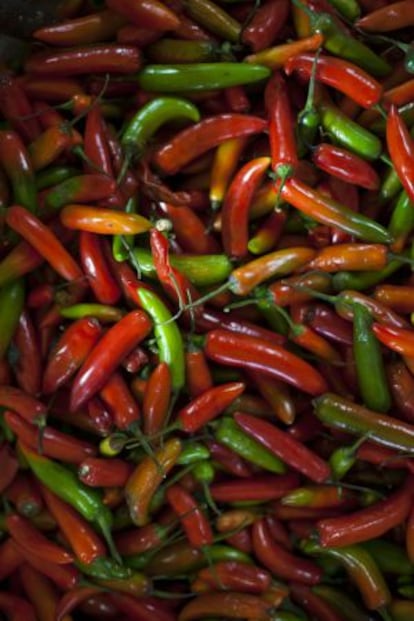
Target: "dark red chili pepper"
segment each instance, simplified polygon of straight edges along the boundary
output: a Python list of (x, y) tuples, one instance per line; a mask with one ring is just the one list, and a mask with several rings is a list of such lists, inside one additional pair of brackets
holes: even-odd
[(24, 419), (14, 412), (6, 411), (4, 417), (8, 425), (16, 434), (20, 441), (35, 451), (40, 446), (44, 455), (64, 462), (75, 463), (79, 463), (89, 456), (96, 455), (96, 449), (94, 445), (89, 442), (60, 431), (50, 426), (43, 426), (40, 432), (38, 427), (30, 424)]
[(12, 503), (17, 513), (29, 518), (37, 516), (41, 513), (44, 508), (44, 504), (42, 498), (33, 478), (30, 473), (19, 472), (7, 489), (5, 496), (8, 502)]
[(284, 580), (294, 580), (301, 583), (312, 585), (316, 584), (322, 579), (322, 570), (312, 561), (295, 555), (274, 539), (272, 537), (268, 527), (264, 519), (259, 519), (252, 526), (253, 547), (256, 556), (265, 567), (270, 570), (273, 575)]
[(191, 545), (197, 548), (213, 544), (213, 533), (207, 517), (191, 494), (186, 491), (181, 485), (176, 484), (168, 488), (166, 495), (167, 500), (179, 519), (187, 538)]
[(11, 184), (13, 193), (13, 201), (33, 212), (37, 211), (37, 195), (35, 183), (34, 172), (31, 163), (29, 154), (19, 135), (15, 132), (10, 130), (0, 130), (0, 162), (5, 173)]
[(68, 20), (64, 20), (59, 23), (37, 29), (33, 34), (34, 38), (49, 45), (63, 47), (70, 47), (78, 45), (84, 45), (107, 40), (112, 38), (116, 35), (117, 31), (125, 22), (124, 18), (119, 15), (115, 12), (110, 10), (101, 10), (88, 15)]
[(211, 590), (233, 590), (246, 593), (262, 593), (270, 587), (272, 577), (269, 572), (256, 566), (252, 566), (234, 561), (224, 561), (215, 564), (208, 568), (203, 568), (198, 572), (197, 577), (208, 585)]
[(188, 163), (208, 150), (217, 146), (226, 140), (240, 136), (247, 136), (265, 131), (267, 122), (258, 117), (232, 113), (234, 114), (222, 114), (209, 117), (176, 134), (174, 138), (159, 148), (155, 153), (153, 157), (154, 164), (165, 174), (173, 174), (177, 172)]
[(131, 0), (107, 0), (107, 6), (114, 11), (118, 12), (127, 18), (129, 22), (138, 26), (141, 28), (165, 31), (175, 30), (180, 25), (180, 20), (174, 12), (170, 10), (166, 4), (157, 0), (143, 0), (138, 4)]
[(84, 459), (79, 465), (78, 474), (80, 480), (91, 487), (123, 487), (126, 483), (133, 469), (132, 465), (124, 460), (115, 458), (109, 459), (92, 457)]
[(411, 200), (414, 201), (414, 142), (396, 105), (391, 105), (387, 115), (386, 130), (386, 139), (389, 153), (394, 167), (402, 184)]
[(259, 475), (226, 481), (213, 483), (210, 488), (212, 496), (217, 502), (265, 502), (283, 497), (289, 491), (298, 486), (299, 480), (298, 476), (294, 473), (277, 475)]
[(326, 172), (348, 183), (356, 185), (371, 190), (377, 190), (380, 184), (380, 180), (378, 175), (372, 165), (357, 155), (343, 148), (327, 143), (321, 143), (316, 146), (312, 152), (312, 160), (317, 167)]
[(8, 621), (19, 621), (23, 619), (30, 621), (36, 621), (36, 615), (33, 606), (24, 599), (23, 598), (13, 594), (5, 592), (0, 592), (0, 609), (7, 617)]
[(206, 445), (214, 462), (218, 464), (221, 469), (230, 474), (237, 477), (246, 478), (252, 475), (252, 471), (247, 462), (231, 450), (222, 444), (213, 440), (207, 440)]
[(86, 115), (84, 135), (84, 146), (85, 154), (88, 159), (84, 166), (87, 173), (95, 173), (96, 169), (112, 178), (113, 174), (113, 169), (105, 125), (105, 120), (102, 113), (101, 106), (95, 102)]
[(97, 319), (86, 317), (74, 322), (67, 327), (51, 351), (44, 372), (42, 389), (44, 393), (49, 394), (55, 392), (58, 388), (67, 383), (84, 361), (98, 341), (102, 334), (102, 329)]
[(31, 424), (43, 425), (46, 417), (47, 409), (45, 405), (41, 401), (19, 389), (12, 386), (2, 385), (0, 388), (0, 406), (7, 409), (15, 411), (24, 419)]
[(75, 411), (102, 388), (121, 360), (143, 339), (148, 335), (152, 327), (151, 321), (143, 311), (137, 310), (129, 313), (107, 331), (91, 351), (74, 379), (71, 391), (71, 410)]
[(14, 541), (11, 537), (6, 537), (0, 545), (0, 557), (1, 561), (0, 568), (0, 579), (3, 580), (15, 572), (15, 570), (25, 561)]
[(38, 335), (31, 317), (27, 310), (23, 310), (19, 318), (19, 322), (13, 338), (13, 343), (19, 353), (17, 362), (14, 366), (14, 371), (18, 386), (25, 392), (36, 396), (40, 391), (42, 371), (41, 361), (39, 355), (39, 340)]
[(19, 468), (18, 462), (15, 456), (8, 445), (9, 444), (2, 444), (0, 447), (0, 462), (2, 466), (0, 474), (0, 493), (3, 493), (6, 488), (11, 484), (17, 473)]
[(10, 122), (12, 127), (26, 143), (30, 143), (40, 134), (41, 130), (38, 120), (34, 114), (34, 110), (28, 97), (24, 84), (20, 83), (13, 75), (3, 72), (1, 77), (0, 86), (0, 108), (3, 118)]
[(320, 596), (312, 591), (309, 587), (299, 583), (294, 582), (289, 584), (289, 592), (295, 602), (320, 621), (342, 621), (343, 617), (339, 612)]
[(320, 374), (306, 362), (279, 346), (256, 337), (233, 333), (227, 330), (217, 329), (209, 332), (206, 339), (205, 352), (208, 358), (222, 364), (256, 370), (286, 382), (305, 392), (316, 395), (325, 392), (327, 388), (324, 380)]
[(140, 418), (140, 409), (137, 402), (122, 375), (116, 371), (107, 379), (104, 386), (100, 389), (99, 393), (101, 398), (109, 408), (112, 414), (113, 423), (117, 429), (122, 430), (128, 429), (132, 425), (137, 423)]
[(75, 566), (70, 564), (62, 565), (46, 561), (44, 558), (34, 553), (29, 552), (29, 550), (15, 543), (24, 560), (36, 569), (49, 578), (63, 591), (71, 591), (79, 582), (81, 574)]
[(277, 39), (279, 34), (284, 27), (289, 15), (289, 3), (284, 0), (266, 0), (261, 6), (257, 8), (252, 17), (242, 31), (241, 39), (245, 44), (249, 45), (254, 52), (258, 52), (271, 46)]

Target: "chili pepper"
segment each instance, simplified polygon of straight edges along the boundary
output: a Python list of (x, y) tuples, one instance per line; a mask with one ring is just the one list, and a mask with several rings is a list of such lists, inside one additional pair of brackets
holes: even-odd
[(324, 600), (308, 586), (299, 583), (293, 582), (290, 586), (289, 592), (293, 600), (299, 604), (306, 612), (316, 616), (321, 621), (341, 621), (342, 615), (333, 608), (330, 603)]
[(414, 388), (414, 379), (406, 366), (402, 360), (395, 360), (388, 363), (386, 367), (387, 380), (388, 380), (394, 403), (403, 419), (409, 422), (414, 422), (414, 412), (411, 397), (412, 391)]
[(73, 146), (73, 142), (71, 134), (65, 125), (51, 125), (33, 141), (29, 144), (28, 149), (32, 167), (35, 172), (39, 171), (54, 163), (65, 150)]
[(55, 392), (57, 388), (68, 382), (68, 381), (82, 364), (95, 345), (102, 334), (102, 330), (99, 322), (95, 319), (90, 317), (86, 317), (72, 323), (63, 333), (55, 345), (49, 356), (44, 372), (42, 389), (44, 393), (49, 394)]
[(274, 425), (268, 422), (240, 412), (234, 416), (236, 422), (246, 432), (277, 456), (285, 463), (317, 482), (322, 482), (328, 478), (330, 473), (330, 469), (327, 463), (306, 447), (298, 442), (287, 433), (279, 429)]
[(87, 457), (95, 454), (95, 447), (89, 442), (71, 436), (65, 433), (59, 431), (49, 426), (43, 426), (40, 432), (38, 427), (30, 424), (23, 418), (13, 412), (7, 411), (4, 414), (5, 420), (9, 426), (16, 434), (19, 440), (34, 450), (40, 445), (43, 453), (47, 456), (53, 458), (57, 458), (65, 462), (74, 463), (78, 463)]
[(327, 102), (319, 102), (317, 108), (320, 113), (321, 123), (323, 127), (334, 140), (341, 146), (353, 152), (364, 159), (373, 160), (377, 159), (380, 155), (382, 147), (381, 142), (377, 136), (348, 117), (332, 104)]
[(37, 196), (34, 173), (27, 150), (16, 132), (8, 130), (0, 130), (0, 162), (12, 186), (13, 200), (33, 212), (37, 212)]
[(14, 371), (18, 386), (25, 392), (34, 395), (38, 394), (40, 391), (42, 369), (38, 353), (39, 344), (38, 339), (38, 335), (36, 331), (32, 320), (27, 310), (24, 309), (20, 315), (18, 324), (14, 334), (13, 343), (19, 353), (18, 359), (14, 367)]
[(197, 503), (191, 494), (186, 491), (182, 486), (176, 484), (168, 488), (166, 495), (167, 500), (178, 517), (185, 532), (187, 538), (191, 545), (197, 548), (212, 544), (213, 540), (213, 533), (209, 523), (207, 517)]
[(413, 312), (414, 308), (411, 300), (412, 286), (385, 284), (376, 287), (373, 293), (374, 298), (392, 309), (396, 312), (404, 314)]
[(79, 244), (80, 258), (84, 272), (93, 291), (97, 300), (103, 304), (113, 305), (117, 303), (121, 295), (121, 291), (119, 286), (111, 272), (104, 256), (99, 237), (95, 234), (81, 231), (79, 237)]
[(414, 342), (413, 338), (414, 332), (408, 329), (400, 328), (394, 326), (386, 325), (375, 322), (372, 327), (372, 329), (377, 339), (387, 347), (393, 351), (406, 356), (412, 356), (414, 353)]
[(67, 166), (52, 166), (39, 172), (36, 176), (36, 187), (38, 191), (44, 190), (62, 182), (77, 174), (77, 169), (73, 167)]
[(248, 461), (268, 471), (280, 474), (286, 471), (284, 463), (275, 455), (261, 444), (243, 432), (231, 417), (222, 417), (219, 422), (215, 432), (215, 436), (217, 440)]
[(214, 483), (210, 489), (213, 499), (218, 502), (265, 502), (283, 497), (289, 491), (298, 485), (298, 478), (296, 474), (292, 473), (288, 473), (278, 475), (274, 474), (270, 475), (268, 474), (258, 475)]
[(316, 62), (316, 79), (321, 82), (330, 86), (350, 97), (354, 100), (361, 106), (365, 108), (369, 108), (380, 101), (382, 94), (382, 87), (380, 83), (359, 67), (353, 63), (342, 59), (329, 56), (319, 55), (316, 60), (315, 55), (309, 54), (301, 54), (289, 58), (284, 67), (286, 74), (290, 75), (293, 71), (297, 71), (301, 76), (309, 80), (314, 63)]
[(103, 323), (111, 323), (119, 321), (125, 314), (123, 310), (110, 306), (98, 304), (83, 303), (85, 304), (76, 304), (59, 309), (61, 316), (68, 319), (78, 320), (86, 318), (93, 318)]
[(7, 443), (0, 446), (0, 453), (2, 468), (0, 479), (0, 486), (1, 494), (11, 484), (15, 478), (19, 468), (18, 462)]
[(205, 40), (189, 40), (182, 38), (174, 38), (165, 37), (149, 44), (146, 48), (146, 55), (153, 63), (166, 64), (171, 63), (175, 64), (188, 63), (209, 62), (218, 60), (220, 55), (220, 49), (213, 41)]
[(342, 230), (363, 240), (375, 243), (388, 243), (392, 240), (387, 230), (377, 223), (363, 215), (355, 212), (337, 202), (318, 193), (298, 180), (291, 178), (286, 181), (281, 188), (280, 182), (277, 182), (277, 186), (280, 190), (282, 198), (306, 215), (310, 216), (319, 222), (331, 226), (335, 226)]
[(200, 0), (184, 0), (185, 9), (189, 16), (194, 19), (196, 23), (204, 27), (210, 32), (220, 37), (233, 43), (238, 43), (241, 33), (241, 24), (226, 11), (217, 4), (209, 0), (203, 2)]
[(151, 224), (145, 217), (136, 214), (121, 212), (112, 209), (101, 207), (98, 208), (91, 206), (73, 204), (65, 206), (60, 214), (61, 220), (65, 227), (86, 231), (99, 234), (120, 235), (137, 234), (147, 231), (151, 228)]
[(264, 4), (255, 11), (250, 21), (242, 30), (241, 39), (245, 44), (249, 45), (255, 53), (266, 48), (275, 41), (285, 25), (289, 14), (289, 6), (287, 2), (276, 2), (273, 0), (268, 0)]
[(249, 477), (252, 473), (246, 462), (233, 451), (224, 446), (224, 445), (213, 440), (208, 440), (206, 443), (211, 457), (220, 469), (233, 475), (234, 476), (244, 478)]
[(158, 487), (169, 471), (173, 468), (179, 457), (183, 446), (178, 438), (170, 438), (154, 453), (154, 458), (147, 456), (138, 464), (128, 480), (125, 488), (126, 498), (132, 521), (138, 526), (145, 526), (149, 520), (149, 505), (154, 494)]
[(49, 579), (28, 564), (24, 564), (19, 571), (19, 576), (21, 580), (25, 594), (33, 606), (36, 613), (36, 617), (42, 621), (53, 621), (55, 618), (55, 614), (59, 598), (57, 591)]
[(25, 289), (23, 280), (14, 280), (4, 285), (0, 289), (0, 306), (2, 309), (0, 320), (0, 359), (4, 358), (15, 334), (19, 324), (20, 316), (24, 308)]
[(0, 575), (2, 580), (13, 574), (21, 565), (24, 561), (24, 557), (20, 553), (19, 549), (11, 537), (7, 537), (0, 545), (0, 560), (1, 558)]
[(112, 195), (116, 189), (116, 182), (105, 174), (95, 174), (75, 175), (63, 180), (48, 191), (45, 200), (46, 207), (53, 210), (58, 210), (67, 204), (74, 203), (92, 202), (105, 199)]
[(19, 621), (19, 619), (27, 619), (27, 621), (35, 621), (36, 619), (35, 612), (33, 606), (24, 599), (13, 594), (5, 592), (0, 592), (0, 608), (6, 615), (9, 621)]
[(195, 597), (192, 601), (183, 607), (178, 618), (181, 621), (190, 621), (208, 616), (220, 615), (224, 614), (229, 617), (237, 619), (248, 618), (254, 618), (258, 621), (267, 621), (269, 617), (270, 604), (257, 596), (241, 592), (231, 591), (227, 593), (209, 593)]
[(324, 548), (311, 541), (306, 541), (302, 544), (302, 548), (308, 553), (314, 555), (327, 555), (339, 561), (345, 568), (351, 580), (355, 582), (366, 605), (369, 610), (379, 609), (390, 603), (391, 596), (386, 583), (379, 569), (371, 555), (360, 546), (354, 545), (348, 545), (338, 549), (334, 548)]
[(186, 205), (176, 206), (166, 202), (165, 207), (166, 213), (171, 222), (175, 237), (179, 245), (185, 253), (191, 253), (196, 256), (213, 254), (219, 252), (220, 248), (215, 238), (208, 232), (204, 222), (195, 212), (193, 209)]
[(124, 487), (129, 476), (132, 472), (133, 466), (127, 462), (121, 459), (104, 459), (93, 457), (84, 459), (79, 465), (78, 474), (80, 480), (88, 486), (97, 487)]
[(247, 593), (255, 593), (259, 594), (265, 591), (270, 587), (271, 581), (271, 576), (267, 571), (255, 566), (229, 561), (215, 564), (210, 568), (201, 569), (197, 574), (197, 578), (207, 583), (211, 590), (235, 590)]
[(323, 379), (315, 369), (283, 348), (272, 343), (266, 343), (262, 339), (245, 335), (232, 333), (227, 330), (217, 329), (209, 332), (206, 339), (205, 352), (208, 358), (221, 364), (239, 366), (256, 370), (275, 377), (311, 394), (319, 394), (325, 391), (325, 387)]
[(134, 46), (121, 45), (109, 43), (100, 45), (80, 46), (66, 50), (39, 52), (30, 56), (25, 65), (25, 70), (30, 74), (38, 74), (46, 76), (69, 76), (83, 74), (116, 73), (125, 74), (138, 71), (141, 66), (141, 55), (139, 50)]
[(139, 109), (128, 123), (122, 132), (121, 143), (126, 152), (127, 157), (141, 157), (150, 138), (154, 135), (161, 125), (176, 118), (184, 118), (194, 122), (200, 122), (200, 114), (195, 105), (185, 99), (174, 97), (156, 97)]
[(318, 566), (308, 559), (301, 558), (293, 554), (282, 545), (272, 538), (271, 534), (265, 521), (262, 519), (255, 522), (252, 526), (252, 532), (254, 551), (256, 556), (265, 567), (270, 570), (273, 575), (284, 580), (294, 580), (301, 583), (313, 585), (319, 582), (322, 576), (322, 571)]
[(24, 87), (13, 75), (3, 72), (0, 87), (0, 109), (3, 116), (10, 124), (13, 130), (22, 137), (25, 143), (29, 143), (37, 137), (41, 131), (38, 120), (33, 113), (33, 108), (26, 91)]
[(414, 144), (407, 128), (396, 106), (392, 104), (387, 116), (386, 133), (387, 144), (390, 156), (398, 176), (410, 199), (414, 201), (414, 172), (411, 165), (412, 154), (414, 153)]
[(340, 291), (346, 289), (350, 289), (360, 291), (370, 288), (381, 282), (394, 273), (402, 267), (402, 262), (397, 259), (391, 259), (383, 270), (355, 272), (341, 271), (336, 273), (332, 279), (332, 284), (335, 290)]
[(79, 45), (84, 45), (104, 41), (115, 36), (117, 31), (125, 22), (123, 18), (115, 12), (110, 10), (103, 10), (89, 15), (67, 20), (51, 26), (47, 26), (38, 29), (33, 33), (33, 37), (49, 45), (67, 47)]
[(34, 483), (33, 477), (28, 473), (18, 472), (8, 487), (5, 496), (8, 502), (12, 503), (17, 513), (26, 517), (31, 518), (39, 515), (44, 508), (44, 504), (40, 494)]
[(143, 339), (147, 336), (151, 328), (151, 323), (147, 315), (139, 309), (129, 313), (107, 331), (89, 353), (75, 377), (71, 390), (71, 410), (75, 411), (103, 387), (116, 368), (117, 364)]
[(355, 304), (353, 308), (354, 322), (354, 339), (353, 348), (360, 392), (364, 404), (369, 408), (378, 412), (384, 412), (388, 411), (391, 405), (391, 398), (387, 383), (382, 355), (378, 341), (373, 332), (373, 321), (369, 310), (364, 306), (360, 304)]
[(103, 504), (100, 494), (95, 490), (89, 488), (79, 481), (76, 475), (69, 469), (34, 452), (25, 445), (20, 444), (20, 449), (28, 462), (31, 469), (44, 486), (53, 492), (62, 500), (66, 502), (81, 514), (87, 521), (94, 522), (98, 525), (113, 555), (116, 557), (119, 556), (113, 546), (110, 530), (112, 521), (112, 515), (108, 508)]
[(378, 174), (370, 164), (358, 156), (346, 150), (327, 143), (321, 143), (317, 145), (312, 153), (312, 160), (316, 166), (329, 174), (333, 175), (349, 183), (355, 184), (367, 189), (374, 190), (378, 189), (380, 181)]
[(121, 14), (130, 22), (146, 29), (162, 30), (175, 30), (179, 24), (179, 19), (164, 3), (157, 0), (147, 0), (138, 6), (130, 0), (108, 0), (107, 6), (111, 9)]
[(257, 337), (266, 340), (270, 343), (278, 345), (285, 343), (285, 339), (282, 335), (278, 334), (272, 330), (257, 326), (255, 323), (232, 316), (226, 313), (207, 308), (202, 310), (201, 319), (197, 317), (197, 324), (205, 331), (223, 327), (228, 331), (253, 337)]
[(120, 430), (124, 430), (135, 427), (140, 418), (140, 409), (126, 382), (123, 377), (119, 372), (113, 372), (106, 381), (104, 386), (100, 389), (99, 393), (101, 398), (110, 409), (115, 427)]
[(43, 559), (47, 562), (59, 564), (64, 564), (71, 563), (73, 559), (72, 555), (56, 544), (49, 541), (46, 537), (33, 527), (28, 519), (16, 514), (9, 514), (6, 518), (6, 523), (8, 531), (17, 544)]
[(154, 293), (148, 290), (139, 289), (138, 294), (139, 302), (152, 319), (154, 323), (154, 332), (158, 347), (160, 361), (164, 362), (168, 365), (171, 375), (171, 385), (174, 392), (180, 391), (184, 384), (185, 367), (184, 358), (184, 351), (181, 334), (169, 311), (161, 299)]
[[(258, 117), (233, 113), (231, 114), (222, 114), (211, 116), (180, 132), (171, 140), (159, 148), (155, 153), (153, 158), (154, 164), (167, 174), (173, 174), (177, 172), (190, 161), (201, 155), (208, 150), (231, 138), (247, 136), (263, 131), (266, 126), (266, 122)], [(189, 77), (185, 76), (183, 80), (187, 86)], [(220, 66), (220, 72), (225, 68)], [(171, 78), (168, 73), (170, 83)]]
[(277, 208), (273, 211), (272, 211), (258, 228), (253, 237), (251, 237), (248, 243), (248, 248), (249, 252), (255, 255), (260, 255), (270, 251), (275, 248), (282, 234), (285, 223), (287, 218), (286, 213), (282, 210)]
[(155, 549), (163, 543), (171, 529), (169, 525), (164, 526), (153, 522), (146, 526), (136, 529), (132, 529), (118, 533), (115, 538), (116, 545), (118, 550), (122, 556), (131, 557), (134, 555), (141, 555), (144, 553)]
[(23, 418), (28, 422), (32, 424), (36, 424), (40, 426), (44, 426), (47, 409), (43, 403), (35, 397), (19, 389), (12, 386), (2, 385), (0, 388), (0, 406), (18, 413)]
[(205, 356), (203, 350), (191, 347), (185, 352), (185, 366), (187, 390), (191, 398), (195, 398), (212, 387), (213, 382), (210, 370)]
[(409, 0), (402, 0), (369, 12), (369, 13), (358, 20), (357, 19), (356, 26), (364, 31), (373, 32), (384, 32), (396, 30), (410, 26), (409, 14), (405, 11), (411, 7)]
[(239, 158), (246, 145), (247, 137), (239, 136), (241, 137), (231, 138), (222, 142), (217, 146), (212, 164), (210, 176), (210, 186), (209, 193), (212, 209), (217, 211), (223, 200), (228, 186), (237, 166)]
[(144, 394), (143, 409), (143, 415), (144, 433), (150, 436), (157, 433), (162, 429), (167, 418), (170, 404), (171, 392), (171, 376), (169, 367), (166, 362), (160, 362), (152, 372), (148, 380)]

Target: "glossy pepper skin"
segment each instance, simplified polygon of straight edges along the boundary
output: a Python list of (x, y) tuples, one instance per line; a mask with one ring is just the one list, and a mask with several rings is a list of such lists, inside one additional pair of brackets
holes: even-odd
[(411, 200), (414, 201), (414, 143), (406, 126), (396, 106), (392, 104), (387, 116), (386, 129), (386, 136), (387, 144), (391, 159), (400, 180)]

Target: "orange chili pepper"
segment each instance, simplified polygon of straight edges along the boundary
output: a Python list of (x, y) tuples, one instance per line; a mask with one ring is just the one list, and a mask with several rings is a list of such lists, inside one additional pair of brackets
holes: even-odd
[(99, 234), (108, 235), (124, 235), (141, 233), (149, 230), (152, 226), (151, 222), (142, 216), (137, 214), (122, 212), (107, 208), (73, 204), (65, 206), (60, 215), (62, 223), (68, 228), (86, 231)]
[(375, 270), (379, 270), (383, 268), (387, 265), (388, 255), (388, 250), (387, 246), (380, 244), (368, 244), (346, 243), (325, 247), (319, 250), (317, 255), (306, 265), (306, 270), (318, 270), (330, 272), (335, 272), (343, 270), (354, 271)]

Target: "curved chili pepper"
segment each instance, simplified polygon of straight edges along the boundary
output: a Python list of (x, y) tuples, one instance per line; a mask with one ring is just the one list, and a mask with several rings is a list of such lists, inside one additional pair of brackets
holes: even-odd
[(84, 361), (98, 341), (102, 334), (102, 330), (99, 322), (95, 319), (90, 317), (86, 317), (74, 322), (65, 330), (50, 353), (44, 372), (42, 389), (45, 394), (50, 394), (54, 392), (61, 386), (67, 383)]
[(181, 335), (178, 328), (169, 311), (161, 299), (154, 293), (148, 290), (139, 289), (138, 294), (138, 298), (141, 305), (148, 313), (151, 317), (154, 323), (154, 332), (159, 351), (159, 360), (168, 364), (171, 374), (172, 387), (174, 391), (180, 391), (184, 384), (185, 365), (184, 362), (184, 349)]
[(185, 0), (184, 3), (186, 11), (196, 22), (205, 28), (210, 32), (219, 36), (226, 40), (236, 43), (240, 40), (241, 26), (238, 20), (217, 4), (211, 0)]
[(1, 561), (0, 570), (0, 577), (2, 581), (11, 575), (24, 563), (24, 559), (13, 539), (10, 537), (6, 537), (0, 545), (0, 557)]
[(313, 561), (294, 555), (282, 545), (273, 538), (265, 521), (262, 519), (255, 522), (252, 527), (253, 544), (255, 555), (266, 568), (270, 570), (272, 574), (279, 578), (286, 580), (294, 580), (306, 584), (313, 585), (318, 583), (321, 579), (322, 575), (322, 571)]
[(135, 214), (122, 212), (107, 208), (73, 204), (65, 206), (60, 214), (61, 221), (66, 227), (103, 235), (124, 235), (141, 233), (149, 230), (152, 225), (145, 217)]
[(96, 449), (90, 442), (76, 438), (68, 434), (57, 430), (50, 426), (43, 426), (41, 430), (36, 426), (30, 424), (17, 414), (6, 410), (4, 417), (8, 425), (16, 434), (20, 441), (24, 443), (34, 451), (40, 444), (43, 454), (51, 458), (59, 458), (62, 462), (79, 463), (88, 456), (92, 456), (96, 454)]
[(122, 375), (118, 372), (114, 372), (107, 380), (99, 392), (100, 397), (103, 401), (110, 409), (115, 427), (120, 430), (125, 430), (136, 425), (140, 418), (141, 413), (138, 404)]
[(36, 617), (41, 621), (47, 621), (54, 618), (59, 598), (58, 591), (50, 580), (40, 572), (27, 563), (19, 569), (19, 576), (21, 580), (24, 592), (28, 599), (34, 607), (36, 613)]
[(211, 485), (210, 489), (213, 499), (219, 502), (265, 502), (279, 499), (298, 485), (298, 478), (296, 474), (291, 473), (276, 475), (258, 475), (214, 483)]
[(270, 158), (266, 157), (253, 159), (242, 167), (234, 177), (227, 191), (223, 204), (221, 213), (222, 223), (222, 238), (223, 244), (226, 254), (235, 259), (240, 259), (245, 256), (247, 252), (248, 236), (248, 212), (253, 195), (262, 179), (264, 174), (270, 163)]
[(209, 332), (206, 337), (205, 352), (208, 358), (221, 364), (253, 369), (272, 376), (311, 394), (319, 394), (325, 392), (326, 386), (322, 376), (310, 365), (276, 344), (266, 342), (262, 339), (242, 334), (236, 334), (227, 330), (217, 329)]
[(331, 393), (326, 393), (314, 401), (314, 413), (321, 422), (328, 426), (343, 430), (349, 433), (360, 436), (368, 435), (372, 441), (381, 445), (410, 453), (414, 450), (414, 427), (388, 415), (379, 414), (338, 395)]
[(126, 74), (136, 72), (141, 68), (141, 54), (139, 49), (134, 46), (121, 45), (109, 43), (99, 45), (79, 46), (67, 50), (51, 51), (50, 50), (39, 52), (30, 56), (25, 65), (25, 70), (30, 74), (38, 74), (46, 76), (69, 76), (83, 74), (115, 73)]
[(132, 521), (138, 526), (145, 526), (149, 521), (149, 506), (152, 498), (155, 492), (164, 478), (174, 466), (178, 459), (182, 449), (182, 444), (178, 438), (170, 438), (155, 452), (154, 458), (147, 456), (138, 464), (128, 480), (125, 489), (126, 499), (131, 517)]
[[(179, 245), (185, 253), (193, 253), (195, 257), (205, 256), (207, 260), (209, 255), (215, 256), (221, 250), (216, 240), (207, 230), (204, 222), (193, 209), (186, 205), (176, 206), (166, 202), (165, 209), (167, 214), (172, 223), (173, 230)], [(180, 269), (180, 258), (184, 268), (186, 264), (185, 255), (172, 255), (172, 265)], [(230, 260), (226, 257), (229, 266)], [(199, 259), (200, 264), (202, 259)], [(215, 266), (211, 265), (212, 269)]]
[(375, 322), (372, 326), (372, 329), (377, 339), (387, 347), (393, 351), (405, 356), (414, 356), (414, 331), (408, 329), (400, 328), (395, 326), (387, 325)]
[(385, 245), (379, 244), (360, 244), (356, 243), (344, 244), (339, 243), (332, 246), (328, 246), (319, 250), (315, 258), (311, 260), (307, 267), (312, 270), (318, 270), (332, 272), (343, 270), (353, 271), (376, 270), (382, 269), (387, 265), (388, 259), (388, 249)]
[(230, 138), (222, 142), (217, 146), (212, 164), (210, 176), (210, 181), (209, 196), (213, 210), (216, 210), (222, 203), (230, 181), (236, 169), (241, 154), (246, 145), (247, 138), (242, 136), (235, 138)]
[[(153, 157), (154, 164), (163, 172), (167, 174), (173, 174), (177, 172), (188, 163), (208, 150), (231, 138), (246, 136), (262, 132), (266, 127), (266, 121), (257, 117), (232, 113), (234, 114), (221, 114), (209, 117), (175, 135), (173, 139), (166, 143), (157, 150)], [(187, 76), (184, 81), (188, 85)]]
[(411, 16), (410, 10), (412, 7), (410, 0), (401, 0), (398, 2), (394, 2), (386, 6), (381, 7), (366, 14), (355, 23), (356, 26), (364, 31), (373, 32), (386, 32), (400, 29), (412, 25), (410, 20)]
[(73, 560), (72, 555), (64, 549), (49, 540), (35, 528), (31, 524), (29, 520), (17, 514), (11, 514), (6, 517), (6, 524), (9, 532), (18, 545), (26, 549), (31, 553), (36, 555), (43, 559), (47, 562), (59, 564), (70, 564)]
[(46, 208), (53, 210), (58, 210), (67, 204), (99, 201), (107, 198), (114, 194), (116, 190), (116, 181), (105, 174), (90, 173), (92, 174), (75, 175), (63, 180), (48, 191), (45, 198), (45, 202)]
[(310, 216), (319, 222), (330, 226), (334, 226), (365, 241), (376, 243), (388, 243), (392, 241), (388, 232), (381, 225), (361, 214), (356, 213), (341, 204), (318, 193), (298, 180), (291, 177), (281, 187), (281, 182), (277, 182), (277, 186), (280, 190), (283, 199), (306, 215)]
[(386, 136), (387, 144), (390, 156), (398, 176), (410, 199), (414, 201), (414, 169), (412, 164), (414, 151), (414, 143), (406, 126), (396, 106), (391, 104), (387, 117), (386, 128)]
[(374, 168), (367, 162), (355, 154), (334, 145), (327, 143), (319, 143), (312, 152), (312, 160), (318, 168), (345, 181), (370, 190), (376, 190), (379, 188), (380, 180), (378, 175)]
[(75, 411), (102, 388), (121, 360), (143, 339), (148, 335), (151, 328), (151, 323), (147, 315), (142, 311), (137, 310), (129, 313), (107, 331), (98, 342), (86, 358), (74, 379), (71, 390), (71, 410)]
[(33, 34), (33, 37), (47, 44), (56, 46), (69, 47), (79, 45), (83, 45), (100, 42), (110, 39), (116, 35), (117, 31), (125, 22), (124, 18), (119, 15), (114, 11), (108, 10), (103, 10), (92, 14), (60, 22), (51, 26), (45, 26), (36, 30)]
[(187, 389), (191, 398), (195, 398), (212, 387), (213, 381), (204, 352), (200, 349), (194, 348), (190, 348), (185, 353), (185, 364)]
[(190, 621), (208, 616), (221, 615), (225, 614), (227, 617), (238, 619), (253, 618), (259, 621), (269, 621), (269, 612), (271, 605), (258, 596), (236, 591), (231, 591), (227, 593), (209, 593), (195, 597), (192, 601), (183, 607), (178, 618), (179, 621)]
[(95, 234), (81, 231), (79, 237), (79, 246), (80, 258), (84, 272), (88, 279), (89, 284), (94, 293), (97, 300), (103, 304), (113, 305), (117, 303), (121, 295), (121, 291), (119, 286), (111, 272), (104, 256), (99, 237)]
[(199, 571), (197, 575), (197, 579), (201, 580), (207, 584), (213, 590), (236, 590), (240, 592), (260, 594), (268, 589), (271, 583), (271, 575), (265, 570), (258, 567), (236, 562), (229, 561), (214, 564), (211, 568), (204, 568)]
[(242, 429), (280, 458), (283, 462), (306, 475), (307, 477), (316, 482), (323, 482), (330, 476), (330, 469), (328, 464), (304, 445), (298, 442), (287, 433), (279, 429), (274, 425), (251, 415), (240, 412), (234, 415), (236, 423), (242, 427)]

